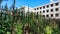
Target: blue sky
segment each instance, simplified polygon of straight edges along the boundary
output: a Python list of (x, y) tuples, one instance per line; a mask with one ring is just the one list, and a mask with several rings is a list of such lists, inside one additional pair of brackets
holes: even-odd
[[(20, 7), (24, 5), (31, 7), (35, 7), (38, 6), (49, 3), (51, 1), (49, 0), (16, 0), (16, 7)], [(2, 5), (5, 5), (7, 2), (9, 8), (12, 4), (13, 2), (13, 0), (8, 0), (10, 1), (6, 1), (2, 2)]]

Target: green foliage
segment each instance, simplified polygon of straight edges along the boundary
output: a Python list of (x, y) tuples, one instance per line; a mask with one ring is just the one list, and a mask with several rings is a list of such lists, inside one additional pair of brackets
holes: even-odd
[(22, 34), (23, 33), (22, 29), (23, 25), (21, 23), (17, 23), (16, 28), (16, 34)]
[(47, 34), (52, 34), (53, 31), (51, 27), (47, 26), (46, 25), (45, 32)]
[(10, 28), (11, 26), (9, 20), (10, 19), (5, 19), (7, 20), (2, 20), (0, 23), (0, 27), (1, 25), (0, 30), (1, 31), (3, 32), (0, 32), (1, 33), (5, 33), (10, 32)]
[[(2, 14), (2, 20), (0, 22), (0, 34), (11, 34), (11, 28), (14, 28), (14, 30), (16, 34), (20, 34), (25, 33), (23, 31), (23, 29), (24, 31), (23, 26), (26, 26), (28, 24), (29, 27), (27, 27), (31, 30), (29, 32), (32, 34), (60, 34), (60, 30), (56, 21), (56, 20), (49, 19), (45, 19), (41, 16), (43, 15), (39, 15), (32, 12), (31, 13), (27, 13), (27, 15), (24, 14), (26, 13), (20, 12), (22, 13), (16, 12), (17, 11), (16, 9), (14, 15), (16, 16), (9, 15), (7, 12), (8, 12), (8, 8), (6, 4), (5, 8), (5, 10), (6, 12), (7, 10), (6, 14)], [(14, 24), (14, 27), (11, 26)], [(14, 21), (13, 19), (14, 17)]]

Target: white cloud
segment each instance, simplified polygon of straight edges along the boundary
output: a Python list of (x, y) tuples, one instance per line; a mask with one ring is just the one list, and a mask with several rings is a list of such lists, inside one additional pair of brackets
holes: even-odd
[(57, 0), (50, 0), (50, 2), (55, 2), (59, 0)]
[(53, 2), (53, 0), (50, 0), (50, 2)]

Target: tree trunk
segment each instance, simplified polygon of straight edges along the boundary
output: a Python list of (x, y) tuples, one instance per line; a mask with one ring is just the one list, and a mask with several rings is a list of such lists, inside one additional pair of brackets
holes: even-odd
[(15, 31), (15, 25), (13, 23), (11, 29), (11, 34), (16, 34)]

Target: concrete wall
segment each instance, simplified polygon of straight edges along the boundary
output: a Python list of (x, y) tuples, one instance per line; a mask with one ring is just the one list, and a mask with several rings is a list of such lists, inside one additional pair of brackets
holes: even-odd
[[(60, 8), (60, 2), (59, 2), (51, 3), (40, 6), (36, 7), (33, 9), (37, 8), (35, 9), (42, 7), (42, 9), (36, 10), (36, 11), (40, 13), (41, 10), (41, 14), (46, 16), (44, 17), (47, 18), (54, 18), (59, 19), (60, 17)], [(55, 15), (56, 13), (59, 14), (59, 16), (57, 18)], [(57, 7), (59, 10), (59, 11), (55, 11), (55, 7), (56, 9)], [(56, 4), (54, 3), (59, 3), (59, 5), (57, 6), (55, 6), (55, 5)], [(52, 8), (51, 6), (52, 3), (54, 5)], [(51, 9), (53, 9), (54, 11), (52, 12), (51, 13)], [(46, 17), (47, 14), (49, 14), (49, 17)], [(49, 8), (46, 7), (47, 5), (49, 5)], [(46, 10), (45, 11), (45, 13), (42, 12), (44, 11), (42, 10)], [(51, 14), (53, 14), (53, 17), (51, 17)], [(44, 9), (43, 8), (44, 5), (45, 7)], [(49, 10), (49, 12), (46, 11), (47, 10)]]

